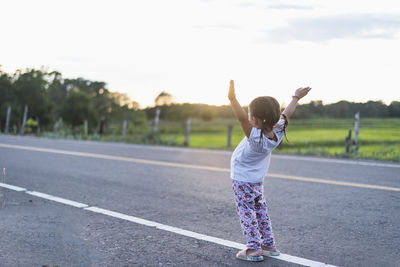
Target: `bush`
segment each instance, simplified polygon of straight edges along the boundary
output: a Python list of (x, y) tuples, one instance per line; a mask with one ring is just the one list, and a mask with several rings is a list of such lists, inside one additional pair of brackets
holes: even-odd
[(38, 124), (39, 123), (35, 120), (31, 118), (29, 118), (26, 122), (24, 130), (24, 133), (33, 133), (37, 130)]

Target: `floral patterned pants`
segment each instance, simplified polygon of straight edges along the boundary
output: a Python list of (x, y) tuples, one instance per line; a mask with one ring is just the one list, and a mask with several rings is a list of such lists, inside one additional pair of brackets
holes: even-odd
[(243, 232), (247, 240), (247, 248), (257, 250), (261, 250), (261, 243), (268, 248), (274, 248), (275, 246), (272, 230), (272, 226), (268, 214), (268, 209), (263, 196), (263, 183), (250, 183), (233, 180), (232, 184), (236, 204), (237, 212), (240, 218), (240, 221)]

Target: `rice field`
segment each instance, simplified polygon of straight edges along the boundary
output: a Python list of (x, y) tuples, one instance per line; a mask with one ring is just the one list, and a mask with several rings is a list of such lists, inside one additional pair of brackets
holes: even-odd
[[(383, 118), (361, 118), (360, 123), (358, 139), (359, 148), (357, 154), (352, 153), (353, 151), (352, 146), (350, 154), (345, 152), (345, 139), (350, 129), (352, 130), (352, 140), (354, 137), (354, 119), (336, 119), (330, 118), (320, 119), (311, 119), (291, 120), (287, 132), (287, 137), (290, 142), (284, 141), (280, 150), (276, 149), (273, 153), (279, 153), (341, 157), (362, 158), (395, 161), (400, 161), (400, 119), (396, 118), (392, 119)], [(193, 121), (190, 139), (190, 147), (216, 149), (228, 149), (233, 150), (244, 136), (242, 131), (238, 122), (234, 121), (216, 121), (209, 122)], [(179, 145), (183, 145), (185, 139), (184, 135), (185, 129), (184, 125), (167, 122), (160, 122), (160, 134), (163, 139), (172, 141)], [(227, 148), (227, 125), (233, 125), (232, 138), (231, 146)]]

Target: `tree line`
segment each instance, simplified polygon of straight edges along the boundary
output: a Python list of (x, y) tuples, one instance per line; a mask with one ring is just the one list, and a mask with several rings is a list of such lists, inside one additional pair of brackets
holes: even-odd
[(9, 120), (10, 132), (18, 133), (22, 125), (22, 119), (26, 105), (28, 109), (28, 120), (32, 121), (39, 125), (42, 129), (51, 131), (56, 122), (61, 120), (74, 130), (75, 130), (87, 120), (89, 132), (96, 132), (101, 123), (105, 128), (110, 122), (133, 118), (136, 114), (139, 106), (137, 102), (131, 100), (127, 95), (116, 92), (112, 92), (107, 88), (106, 83), (98, 81), (92, 81), (81, 78), (71, 79), (63, 79), (61, 72), (33, 69), (18, 70), (14, 73), (10, 74), (5, 72), (0, 69), (0, 127), (3, 131), (6, 120), (7, 109), (11, 107), (11, 112)]
[[(342, 100), (336, 103), (328, 104), (324, 105), (322, 101), (318, 100), (304, 104), (300, 104), (296, 107), (296, 111), (293, 115), (293, 118), (339, 118), (353, 118), (356, 112), (360, 112), (361, 116), (373, 118), (395, 117), (400, 118), (400, 101), (394, 101), (389, 105), (387, 105), (381, 101), (369, 101), (365, 103), (356, 103)], [(190, 117), (202, 119), (204, 121), (208, 121), (214, 118), (234, 118), (231, 107), (229, 105), (221, 106), (212, 106), (204, 104), (191, 104), (187, 103), (179, 104), (174, 104), (152, 107), (144, 109), (148, 117), (153, 117), (157, 108), (161, 109), (160, 118), (168, 120), (184, 120)], [(285, 108), (282, 105), (282, 110)]]
[[(82, 78), (63, 78), (60, 72), (41, 69), (32, 69), (18, 70), (11, 74), (0, 70), (0, 130), (4, 131), (7, 113), (7, 109), (12, 108), (9, 121), (10, 132), (18, 133), (21, 128), (25, 107), (28, 107), (28, 120), (42, 129), (48, 131), (52, 131), (54, 126), (57, 122), (62, 121), (69, 127), (75, 131), (87, 121), (88, 133), (99, 132), (107, 129), (112, 124), (121, 124), (125, 120), (134, 125), (144, 124), (154, 118), (157, 108), (161, 109), (160, 118), (166, 120), (183, 121), (190, 117), (208, 121), (217, 118), (233, 118), (233, 114), (230, 106), (212, 106), (204, 104), (174, 103), (171, 95), (163, 91), (155, 98), (155, 106), (140, 110), (137, 102), (132, 100), (125, 94), (109, 90), (106, 83), (101, 81), (93, 81)], [(363, 117), (400, 117), (400, 101), (394, 101), (388, 105), (380, 101), (371, 101), (364, 103), (356, 103), (345, 101), (324, 105), (322, 101), (311, 101), (310, 103), (299, 105), (294, 115), (296, 118), (328, 117), (342, 118), (353, 117), (356, 112), (360, 112)]]
[(343, 118), (347, 118), (354, 117), (355, 113), (360, 112), (361, 116), (364, 117), (374, 118), (395, 117), (400, 118), (400, 101), (392, 101), (389, 106), (381, 101), (369, 101), (365, 103), (356, 103), (342, 100), (336, 103), (331, 104), (323, 105), (322, 101), (312, 101), (307, 104), (300, 105), (297, 107), (293, 117), (301, 118), (324, 117)]

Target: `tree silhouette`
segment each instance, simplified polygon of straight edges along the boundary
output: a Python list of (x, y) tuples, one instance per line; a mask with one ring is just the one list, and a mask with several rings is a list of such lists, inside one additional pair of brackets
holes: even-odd
[(173, 96), (165, 91), (162, 91), (155, 99), (155, 106), (170, 105), (173, 103)]
[(84, 120), (88, 120), (89, 125), (97, 125), (98, 117), (93, 107), (89, 96), (85, 92), (78, 90), (72, 90), (68, 95), (65, 103), (62, 109), (62, 117), (64, 121), (71, 125), (75, 132), (77, 126), (83, 125)]

